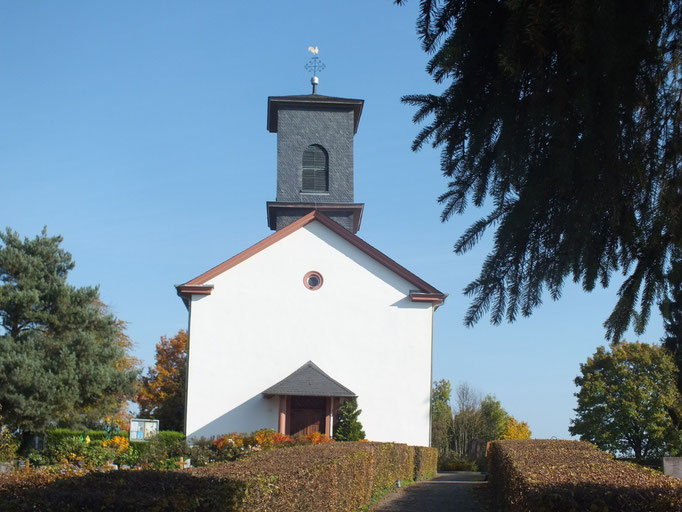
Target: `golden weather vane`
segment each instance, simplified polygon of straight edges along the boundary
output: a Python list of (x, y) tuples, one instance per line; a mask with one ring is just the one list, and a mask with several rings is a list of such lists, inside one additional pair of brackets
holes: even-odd
[(318, 56), (319, 50), (318, 46), (309, 46), (308, 51), (314, 55), (311, 58), (305, 65), (305, 69), (313, 74), (311, 79), (311, 83), (313, 87), (313, 94), (316, 94), (316, 90), (319, 80), (317, 74), (325, 69), (325, 65)]

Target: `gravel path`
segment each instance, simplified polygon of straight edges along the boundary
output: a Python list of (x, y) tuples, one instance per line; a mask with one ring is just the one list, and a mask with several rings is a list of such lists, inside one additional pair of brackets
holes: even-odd
[(487, 512), (491, 510), (487, 486), (483, 474), (476, 472), (446, 472), (439, 474), (431, 480), (416, 483), (404, 488), (396, 489), (374, 505), (370, 510), (376, 512)]

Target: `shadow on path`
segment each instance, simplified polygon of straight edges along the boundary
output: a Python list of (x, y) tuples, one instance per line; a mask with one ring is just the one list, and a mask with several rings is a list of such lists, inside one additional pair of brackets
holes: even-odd
[(371, 512), (444, 512), (448, 511), (467, 512), (487, 512), (491, 510), (487, 484), (482, 473), (474, 472), (442, 472), (430, 480), (416, 483), (405, 488), (397, 489), (378, 502), (371, 508)]

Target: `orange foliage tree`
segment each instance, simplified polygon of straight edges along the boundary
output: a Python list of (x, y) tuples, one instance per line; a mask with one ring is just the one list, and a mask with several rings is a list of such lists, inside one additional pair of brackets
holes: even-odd
[(530, 429), (528, 423), (523, 421), (519, 422), (514, 417), (510, 416), (505, 420), (504, 431), (501, 437), (503, 439), (530, 439), (532, 434)]
[(147, 374), (141, 377), (139, 390), (136, 401), (140, 407), (140, 417), (158, 419), (162, 430), (169, 430), (184, 431), (185, 390), (187, 357), (187, 332), (181, 329), (176, 335), (170, 338), (162, 336), (156, 347), (155, 365), (148, 368)]

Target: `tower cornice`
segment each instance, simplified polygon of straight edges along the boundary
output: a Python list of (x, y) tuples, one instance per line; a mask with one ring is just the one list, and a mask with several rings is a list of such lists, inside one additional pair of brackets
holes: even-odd
[(316, 107), (338, 109), (352, 109), (354, 114), (354, 134), (357, 132), (364, 103), (364, 100), (358, 99), (343, 98), (326, 96), (315, 94), (309, 95), (275, 96), (268, 97), (267, 129), (272, 133), (278, 132), (278, 112), (281, 107)]

